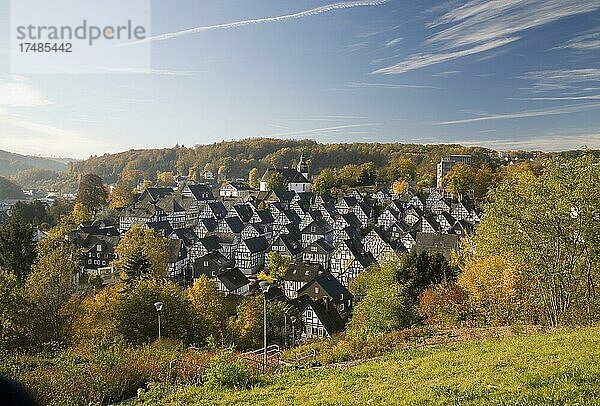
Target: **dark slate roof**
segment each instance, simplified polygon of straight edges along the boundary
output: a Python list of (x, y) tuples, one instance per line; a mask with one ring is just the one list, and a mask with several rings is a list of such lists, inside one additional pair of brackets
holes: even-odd
[(104, 236), (119, 236), (119, 232), (116, 227), (112, 226), (99, 225), (91, 223), (93, 224), (86, 226), (82, 224), (77, 230), (91, 235)]
[(273, 189), (271, 195), (271, 197), (276, 197), (278, 201), (283, 202), (289, 203), (292, 199), (294, 196), (295, 192), (284, 189)]
[(222, 247), (219, 242), (219, 237), (215, 235), (210, 235), (198, 240), (199, 243), (209, 252), (216, 251), (222, 248)]
[(239, 191), (244, 190), (252, 190), (252, 189), (248, 184), (241, 182), (240, 182), (235, 181), (228, 184)]
[(289, 234), (293, 236), (298, 240), (302, 239), (301, 238), (301, 233), (297, 224), (289, 223), (282, 227), (280, 234)]
[(149, 222), (145, 224), (146, 227), (155, 231), (165, 236), (166, 236), (170, 235), (173, 231), (173, 229), (171, 225), (168, 221), (161, 221), (157, 222)]
[(459, 220), (454, 223), (448, 232), (450, 234), (459, 234), (472, 233), (474, 229), (474, 228), (473, 224), (465, 220)]
[(357, 217), (354, 213), (350, 212), (349, 213), (343, 214), (341, 216), (346, 223), (351, 227), (356, 228), (360, 228), (361, 226), (360, 220)]
[(211, 189), (209, 185), (205, 184), (195, 184), (191, 185), (187, 185), (191, 193), (196, 200), (199, 201), (215, 200), (214, 196)]
[(275, 245), (279, 241), (284, 245), (291, 255), (296, 255), (300, 254), (303, 250), (302, 245), (297, 238), (292, 235), (288, 234), (280, 234), (275, 243)]
[(230, 267), (223, 270), (216, 276), (229, 292), (232, 292), (250, 283), (247, 277), (243, 274), (239, 268)]
[(283, 213), (283, 214), (291, 223), (299, 225), (301, 223), (301, 219), (300, 218), (296, 212), (292, 210), (285, 210)]
[(138, 201), (149, 199), (151, 202), (157, 202), (159, 199), (171, 194), (173, 194), (173, 189), (169, 187), (150, 187), (145, 189), (139, 197)]
[(274, 219), (270, 211), (268, 210), (260, 210), (256, 212), (262, 223), (270, 224), (274, 222)]
[(187, 255), (185, 248), (182, 244), (182, 241), (178, 239), (169, 239), (167, 242), (168, 263), (172, 263), (176, 262), (181, 259)]
[(333, 229), (329, 223), (322, 218), (317, 218), (319, 219), (315, 220), (306, 226), (302, 231), (303, 234), (308, 234), (313, 233), (310, 228), (312, 226), (316, 227), (314, 233), (317, 234), (325, 234), (330, 233)]
[(340, 316), (335, 306), (326, 303), (326, 299), (314, 301), (310, 304), (318, 318), (324, 327), (327, 331), (329, 335), (339, 333), (345, 330), (345, 322)]
[(223, 203), (221, 202), (209, 202), (208, 205), (210, 209), (213, 213), (216, 219), (217, 218), (218, 219), (225, 218), (227, 214), (227, 210)]
[(412, 250), (416, 252), (426, 251), (432, 253), (440, 253), (449, 258), (452, 250), (459, 250), (459, 236), (452, 234), (440, 234), (424, 233), (418, 232), (416, 235), (415, 244)]
[(252, 238), (244, 240), (243, 242), (248, 248), (251, 253), (266, 252), (269, 247), (269, 243), (265, 237), (264, 236), (260, 236), (258, 237)]
[(310, 246), (315, 245), (327, 252), (333, 252), (335, 249), (332, 244), (327, 241), (323, 238), (319, 238), (319, 239), (315, 241), (306, 248), (307, 252), (310, 252), (309, 249)]
[[(233, 264), (221, 253), (217, 251), (213, 251), (201, 257), (196, 259), (193, 264), (194, 276), (197, 277), (201, 276), (203, 274), (208, 277), (212, 277), (217, 274), (223, 269), (231, 267)], [(208, 262), (208, 266), (204, 266), (204, 262)]]
[(349, 207), (353, 207), (357, 205), (358, 204), (358, 200), (354, 197), (350, 196), (343, 196), (341, 200), (344, 203)]
[(316, 264), (303, 262), (297, 262), (290, 265), (283, 279), (285, 281), (309, 282), (315, 278), (322, 269), (322, 267), (320, 264)]
[(201, 218), (203, 219), (199, 219), (199, 223), (202, 223), (205, 228), (210, 232), (214, 231), (217, 227), (218, 223), (214, 218)]
[(252, 217), (254, 213), (254, 211), (250, 205), (248, 204), (237, 204), (233, 206), (233, 207), (235, 211), (240, 218), (244, 223), (247, 223)]
[(282, 289), (280, 287), (273, 285), (271, 285), (268, 290), (265, 294), (265, 296), (268, 302), (275, 301), (280, 301), (285, 303), (289, 303), (289, 300)]
[[(339, 301), (343, 294), (344, 300), (354, 297), (349, 290), (342, 285), (330, 272), (324, 272), (319, 274), (314, 278), (314, 282), (318, 284), (324, 291), (327, 295), (331, 297), (334, 301)], [(310, 290), (312, 284), (308, 284), (301, 288), (298, 292), (298, 296), (302, 296), (309, 288)]]
[(238, 234), (242, 232), (244, 228), (244, 224), (240, 218), (238, 217), (229, 217), (224, 219), (224, 220), (232, 231), (233, 233)]
[(177, 200), (174, 196), (171, 195), (160, 198), (156, 204), (167, 213), (185, 212), (185, 210)]
[(183, 241), (185, 246), (188, 247), (192, 246), (198, 239), (198, 237), (194, 231), (193, 229), (178, 229), (173, 231), (171, 235), (171, 236), (175, 236), (179, 239)]

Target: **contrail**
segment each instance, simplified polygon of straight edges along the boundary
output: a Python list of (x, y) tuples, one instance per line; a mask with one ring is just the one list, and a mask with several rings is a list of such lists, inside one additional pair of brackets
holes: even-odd
[(138, 41), (121, 44), (120, 46), (124, 46), (156, 41), (163, 41), (182, 36), (206, 31), (244, 27), (246, 26), (267, 23), (280, 22), (308, 17), (330, 12), (336, 10), (360, 7), (377, 6), (387, 3), (390, 0), (374, 0), (370, 1), (352, 1), (335, 3), (292, 14), (241, 21), (208, 26), (198, 27), (170, 33), (161, 34)]

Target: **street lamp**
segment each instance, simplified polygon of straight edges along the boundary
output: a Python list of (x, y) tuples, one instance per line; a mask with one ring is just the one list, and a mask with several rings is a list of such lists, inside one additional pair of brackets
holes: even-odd
[(163, 302), (159, 301), (158, 301), (154, 303), (154, 305), (157, 311), (158, 315), (158, 339), (161, 340), (161, 311), (163, 310), (164, 304)]
[(263, 356), (264, 372), (266, 372), (268, 366), (267, 343), (267, 301), (266, 294), (270, 288), (270, 284), (266, 281), (260, 281), (259, 286), (263, 293), (264, 304), (263, 309), (263, 345), (264, 343), (263, 352)]
[(296, 347), (295, 346), (295, 327), (296, 317), (291, 315), (290, 320), (292, 324), (292, 348)]

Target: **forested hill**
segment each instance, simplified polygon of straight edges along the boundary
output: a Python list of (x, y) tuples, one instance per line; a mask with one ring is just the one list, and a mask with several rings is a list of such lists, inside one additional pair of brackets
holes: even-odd
[(100, 176), (107, 182), (111, 183), (121, 179), (155, 179), (157, 172), (171, 171), (179, 174), (188, 175), (190, 169), (201, 172), (208, 169), (216, 173), (219, 169), (224, 170), (228, 177), (247, 177), (249, 171), (256, 167), (260, 173), (272, 166), (294, 166), (302, 152), (307, 159), (313, 174), (324, 168), (339, 168), (345, 165), (372, 162), (381, 168), (392, 161), (409, 158), (416, 166), (420, 173), (427, 172), (434, 173), (436, 164), (442, 156), (459, 153), (473, 154), (475, 162), (488, 161), (494, 153), (490, 150), (477, 147), (469, 148), (458, 145), (428, 145), (389, 143), (320, 144), (310, 140), (285, 140), (260, 138), (201, 145), (192, 148), (180, 147), (165, 149), (139, 150), (131, 150), (121, 153), (90, 157), (88, 160), (69, 164), (69, 174), (93, 173)]
[(5, 176), (7, 177), (16, 175), (24, 171), (33, 169), (46, 170), (57, 172), (64, 172), (68, 166), (63, 162), (47, 158), (23, 155), (0, 150), (0, 176)]
[(5, 178), (0, 176), (0, 199), (16, 199), (24, 197), (24, 195), (21, 187), (18, 185)]

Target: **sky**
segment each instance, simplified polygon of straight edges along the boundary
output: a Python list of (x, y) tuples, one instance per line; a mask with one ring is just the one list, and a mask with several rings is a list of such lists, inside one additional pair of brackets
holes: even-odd
[(325, 143), (348, 142), (457, 143), (489, 147), (499, 150), (518, 149), (551, 151), (587, 147), (600, 149), (600, 2), (596, 0), (499, 0), (427, 1), (383, 0), (345, 1), (301, 0), (152, 0), (151, 35), (145, 42), (151, 45), (152, 66), (146, 69), (108, 69), (98, 66), (92, 74), (45, 74), (15, 75), (10, 69), (8, 0), (0, 0), (0, 149), (26, 154), (80, 158), (136, 148), (187, 146), (254, 137), (310, 139)]

